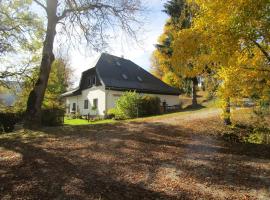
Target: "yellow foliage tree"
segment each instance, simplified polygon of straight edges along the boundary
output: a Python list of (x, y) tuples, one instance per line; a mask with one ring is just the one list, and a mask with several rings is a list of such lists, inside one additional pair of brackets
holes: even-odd
[(176, 32), (182, 30), (189, 29), (191, 25), (191, 19), (195, 12), (192, 7), (193, 3), (189, 4), (186, 0), (169, 0), (165, 5), (165, 11), (170, 17), (164, 27), (164, 32), (159, 38), (156, 50), (153, 52), (152, 59), (153, 74), (167, 83), (172, 86), (180, 88), (188, 93), (189, 86), (186, 87), (190, 81), (190, 78), (192, 78), (194, 85), (193, 94), (193, 104), (197, 104), (196, 93), (197, 77), (189, 77), (182, 73), (179, 69), (178, 71), (179, 65), (172, 62), (172, 57), (174, 50), (173, 45), (175, 40)]
[[(223, 102), (222, 106), (224, 111), (225, 124), (230, 124), (230, 101), (238, 101), (245, 97), (251, 98), (260, 102), (269, 102), (270, 91), (269, 87), (270, 71), (270, 62), (269, 45), (270, 40), (269, 36), (270, 28), (270, 0), (219, 0), (213, 1), (195, 0), (196, 4), (201, 8), (197, 15), (193, 20), (193, 25), (192, 30), (188, 30), (184, 32), (177, 33), (178, 42), (175, 43), (175, 48), (179, 50), (176, 55), (181, 56), (175, 61), (188, 63), (190, 59), (197, 64), (196, 69), (200, 71), (204, 65), (213, 68), (217, 73), (221, 83), (218, 93)], [(186, 41), (195, 41), (190, 43)], [(194, 70), (189, 71), (194, 73)], [(182, 45), (182, 49), (179, 47)]]
[(176, 74), (172, 66), (171, 60), (172, 52), (172, 45), (173, 37), (172, 39), (173, 33), (175, 28), (171, 22), (172, 19), (169, 19), (165, 25), (163, 34), (159, 37), (158, 41), (158, 45), (156, 45), (157, 49), (153, 52), (152, 57), (152, 71), (155, 76), (161, 79), (167, 83), (168, 84), (175, 87), (181, 87), (181, 82), (178, 74)]
[(196, 31), (192, 28), (189, 29), (185, 29), (181, 30), (175, 33), (175, 40), (173, 45), (172, 66), (174, 67), (174, 71), (178, 74), (181, 74), (183, 78), (189, 78), (193, 81), (192, 87), (193, 105), (197, 105), (196, 92), (197, 77), (203, 74), (207, 68), (209, 64), (209, 49), (208, 45), (202, 42), (205, 38), (204, 34), (200, 31)]

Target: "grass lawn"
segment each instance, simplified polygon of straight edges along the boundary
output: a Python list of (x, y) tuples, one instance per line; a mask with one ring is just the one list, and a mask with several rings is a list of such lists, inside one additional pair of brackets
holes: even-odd
[(99, 124), (106, 124), (115, 123), (116, 121), (112, 119), (101, 120), (95, 121), (90, 121), (88, 122), (87, 120), (83, 119), (71, 119), (65, 118), (64, 121), (64, 125), (84, 125)]
[[(202, 106), (197, 108), (185, 108), (182, 110), (178, 112), (165, 114), (153, 116), (137, 118), (133, 119), (125, 120), (116, 120), (110, 119), (94, 121), (88, 121), (84, 119), (71, 119), (65, 118), (64, 120), (64, 124), (67, 125), (81, 125), (108, 124), (120, 122), (124, 122), (124, 121), (128, 122), (135, 121), (142, 121), (152, 119), (161, 119), (176, 116), (183, 115), (187, 115), (195, 111), (199, 112), (203, 112), (206, 110), (212, 110), (217, 108), (217, 104), (215, 100), (203, 102), (204, 98), (200, 97), (202, 98), (199, 98), (199, 103), (202, 103)], [(190, 98), (186, 97), (185, 98), (191, 101)], [(186, 107), (186, 105), (183, 106)]]

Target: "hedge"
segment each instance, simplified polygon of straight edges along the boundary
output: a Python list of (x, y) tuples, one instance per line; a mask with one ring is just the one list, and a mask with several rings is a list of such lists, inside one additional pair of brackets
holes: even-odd
[(6, 132), (9, 133), (7, 132), (12, 132), (14, 130), (15, 124), (22, 120), (22, 118), (23, 114), (21, 113), (0, 113), (0, 133)]
[(47, 126), (58, 126), (63, 125), (64, 121), (64, 117), (65, 111), (61, 109), (57, 109), (56, 108), (52, 109), (43, 109), (42, 112), (42, 125)]
[[(12, 113), (8, 112), (6, 113), (0, 113), (0, 133), (4, 133), (4, 132), (8, 133), (13, 131), (15, 127), (15, 124), (22, 121), (23, 119), (24, 113)], [(61, 109), (43, 109), (42, 112), (42, 125), (47, 126), (58, 126), (63, 124), (64, 122), (64, 115), (65, 111)]]
[(154, 96), (150, 96), (146, 95), (147, 96), (143, 96), (140, 98), (139, 107), (139, 115), (140, 117), (144, 116), (148, 116), (160, 114), (160, 105), (161, 101), (160, 101), (159, 97)]
[(140, 96), (138, 93), (134, 92), (125, 92), (116, 102), (116, 104), (115, 108), (109, 110), (107, 114), (107, 117), (113, 117), (116, 119), (127, 119), (153, 115), (160, 114), (160, 101), (159, 97), (146, 95), (147, 96)]

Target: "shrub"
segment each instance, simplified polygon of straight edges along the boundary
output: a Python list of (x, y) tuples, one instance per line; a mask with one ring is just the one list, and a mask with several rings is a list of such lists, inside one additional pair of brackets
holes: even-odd
[(139, 116), (148, 116), (153, 115), (160, 114), (161, 110), (160, 109), (160, 101), (159, 97), (153, 96), (148, 96), (148, 95), (140, 98), (139, 109)]
[(134, 92), (126, 92), (117, 100), (116, 105), (116, 107), (108, 111), (107, 116), (109, 118), (122, 119), (126, 119), (138, 117), (147, 116), (158, 114), (160, 113), (160, 100), (158, 97), (152, 96), (143, 96), (141, 97), (138, 93)]
[(115, 109), (117, 108), (113, 108), (109, 109), (106, 115), (107, 120), (108, 119), (112, 119), (115, 118), (117, 110)]
[(138, 116), (138, 105), (140, 101), (140, 95), (135, 92), (126, 92), (116, 101), (116, 105), (114, 113), (116, 119), (125, 119), (134, 118)]
[(19, 122), (22, 118), (22, 113), (0, 113), (0, 133), (5, 132), (12, 132), (14, 129), (16, 123)]
[(52, 109), (46, 109), (42, 110), (42, 125), (49, 126), (58, 126), (63, 124), (64, 120), (64, 115), (65, 111), (61, 109), (57, 109), (56, 108)]

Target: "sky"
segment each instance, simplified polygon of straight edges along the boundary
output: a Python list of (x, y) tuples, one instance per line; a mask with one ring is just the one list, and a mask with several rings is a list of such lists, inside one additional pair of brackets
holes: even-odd
[[(155, 48), (154, 46), (157, 42), (158, 37), (162, 34), (164, 25), (168, 17), (166, 14), (161, 11), (166, 0), (147, 0), (147, 2), (141, 0), (146, 4), (146, 6), (149, 11), (146, 16), (146, 21), (143, 27), (144, 33), (143, 31), (142, 37), (139, 36), (140, 43), (139, 44), (127, 42), (129, 38), (121, 40), (118, 39), (110, 41), (109, 45), (110, 47), (106, 52), (113, 55), (119, 56), (124, 56), (124, 58), (129, 59), (145, 69), (150, 71), (151, 64), (151, 60), (150, 62), (151, 55)], [(92, 67), (95, 63), (99, 57), (100, 53), (85, 54), (83, 50), (73, 50), (70, 54), (70, 62), (71, 66), (74, 70), (74, 77), (75, 85), (78, 84), (80, 77), (82, 72)]]

